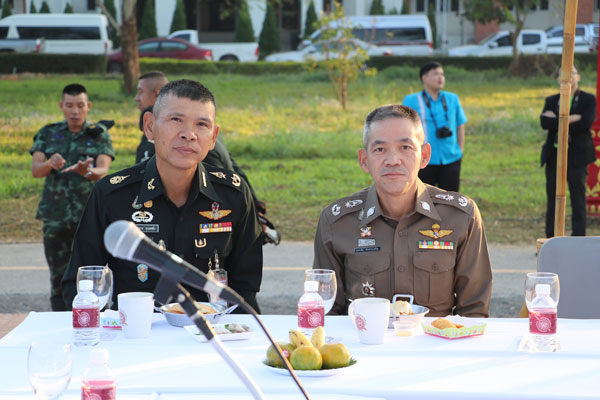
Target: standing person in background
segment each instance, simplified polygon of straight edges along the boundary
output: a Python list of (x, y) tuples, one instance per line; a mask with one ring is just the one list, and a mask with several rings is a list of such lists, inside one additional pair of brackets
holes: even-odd
[(154, 143), (148, 140), (143, 133), (143, 117), (146, 112), (151, 111), (160, 90), (168, 81), (168, 80), (165, 74), (159, 71), (154, 71), (141, 75), (138, 79), (137, 92), (134, 100), (138, 103), (138, 108), (140, 111), (139, 127), (142, 132), (141, 140), (136, 151), (136, 157), (135, 164), (139, 163), (148, 159), (154, 155), (155, 151)]
[(45, 178), (43, 194), (35, 217), (43, 222), (43, 236), (45, 255), (50, 269), (51, 289), (51, 306), (53, 311), (63, 311), (67, 309), (62, 297), (61, 280), (70, 258), (73, 238), (82, 213), (95, 182), (107, 174), (114, 156), (114, 152), (110, 136), (107, 130), (112, 125), (112, 121), (102, 121), (97, 124), (89, 124), (86, 119), (91, 106), (85, 87), (79, 84), (70, 84), (64, 88), (59, 106), (64, 116), (64, 121), (44, 126), (34, 137), (34, 143), (30, 150), (32, 157), (32, 173), (35, 178)]
[(420, 78), (423, 84), (423, 91), (408, 95), (403, 99), (403, 105), (410, 107), (417, 111), (421, 119), (425, 133), (426, 141), (431, 147), (431, 159), (428, 165), (419, 172), (419, 178), (425, 183), (436, 186), (449, 191), (459, 191), (461, 162), (464, 150), (465, 131), (464, 125), (467, 121), (464, 111), (456, 94), (442, 90), (445, 84), (444, 72), (441, 64), (437, 62), (431, 62), (422, 66), (420, 70)]
[[(580, 78), (577, 69), (573, 67), (571, 82), (571, 92), (569, 126), (567, 175), (572, 211), (572, 236), (586, 236), (586, 209), (585, 188), (588, 164), (596, 160), (593, 142), (590, 130), (596, 116), (596, 100), (594, 95), (580, 90), (578, 86)], [(560, 95), (556, 94), (546, 98), (543, 110), (540, 116), (541, 127), (548, 131), (546, 141), (542, 147), (541, 158), (541, 165), (545, 166), (547, 203), (546, 220), (546, 237), (554, 237), (555, 198), (558, 132), (558, 120)]]

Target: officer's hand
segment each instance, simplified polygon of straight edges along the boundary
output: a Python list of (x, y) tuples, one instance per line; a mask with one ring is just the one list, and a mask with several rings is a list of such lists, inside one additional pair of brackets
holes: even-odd
[(77, 164), (74, 164), (68, 167), (61, 171), (61, 172), (65, 173), (66, 172), (75, 172), (83, 176), (85, 176), (92, 167), (93, 162), (93, 158), (89, 157), (84, 161), (78, 161)]
[(262, 201), (258, 200), (257, 199), (256, 204), (257, 213), (262, 214), (264, 214), (263, 215), (267, 213), (266, 205), (267, 204)]
[(555, 118), (557, 117), (555, 113), (554, 112), (550, 110), (547, 110), (542, 113), (542, 116), (546, 117)]
[(52, 170), (57, 170), (62, 169), (66, 162), (64, 158), (58, 153), (55, 153), (49, 158), (48, 163)]

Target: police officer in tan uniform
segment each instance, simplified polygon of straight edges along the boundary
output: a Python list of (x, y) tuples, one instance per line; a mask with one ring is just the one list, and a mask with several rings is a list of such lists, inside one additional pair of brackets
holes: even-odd
[(477, 206), (471, 199), (459, 193), (446, 191), (423, 183), (418, 177), (418, 172), (427, 165), (431, 155), (430, 144), (423, 144), (424, 134), (419, 116), (412, 108), (399, 105), (385, 105), (374, 110), (366, 118), (363, 139), (364, 148), (358, 151), (359, 162), (363, 170), (372, 176), (374, 184), (353, 195), (338, 200), (326, 207), (321, 214), (315, 239), (315, 257), (313, 267), (336, 270), (338, 290), (332, 314), (346, 313), (349, 300), (369, 296), (391, 299), (394, 294), (412, 294), (416, 304), (429, 307), (431, 317), (455, 314), (472, 317), (488, 317), (492, 287), (492, 274), (483, 223)]

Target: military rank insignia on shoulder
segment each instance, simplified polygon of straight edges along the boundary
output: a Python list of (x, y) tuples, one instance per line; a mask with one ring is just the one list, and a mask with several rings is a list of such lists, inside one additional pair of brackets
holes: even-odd
[(204, 175), (201, 179), (210, 179), (211, 182), (223, 184), (232, 187), (240, 189), (242, 182), (242, 178), (235, 172), (204, 164), (205, 170)]
[(107, 176), (100, 180), (97, 184), (102, 186), (103, 190), (106, 190), (107, 192), (111, 192), (121, 187), (123, 187), (142, 180), (144, 172), (144, 164), (138, 164), (134, 166)]
[(344, 215), (359, 211), (364, 207), (364, 200), (357, 195), (353, 195), (341, 199), (337, 201), (329, 206), (327, 212), (334, 221)]
[(456, 192), (450, 192), (439, 189), (435, 192), (431, 191), (431, 196), (433, 200), (436, 204), (441, 204), (450, 205), (463, 211), (468, 214), (473, 214), (473, 201), (466, 196)]

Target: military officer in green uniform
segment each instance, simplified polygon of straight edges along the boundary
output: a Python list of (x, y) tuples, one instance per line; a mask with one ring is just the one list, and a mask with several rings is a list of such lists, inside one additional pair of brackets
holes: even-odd
[[(113, 272), (114, 285), (113, 302), (119, 293), (135, 291), (153, 291), (161, 274), (145, 265), (113, 258), (104, 247), (103, 234), (108, 225), (117, 220), (131, 220), (155, 242), (189, 262), (204, 273), (219, 259), (220, 267), (228, 270), (228, 285), (242, 295), (249, 304), (257, 308), (256, 297), (262, 278), (262, 238), (254, 204), (247, 184), (234, 172), (202, 164), (208, 151), (214, 147), (219, 128), (215, 121), (216, 109), (213, 94), (199, 83), (187, 80), (177, 80), (169, 83), (162, 88), (151, 113), (144, 116), (144, 130), (149, 139), (154, 139), (156, 154), (148, 160), (104, 178), (96, 185), (84, 212), (74, 242), (71, 260), (62, 282), (65, 302), (69, 303), (76, 294), (75, 282), (78, 266), (88, 264), (102, 265), (108, 263)], [(198, 301), (207, 301), (206, 294), (197, 290), (189, 290)]]
[(110, 136), (104, 124), (89, 124), (86, 119), (91, 106), (85, 87), (79, 84), (70, 84), (64, 88), (59, 106), (64, 116), (64, 121), (44, 126), (34, 137), (34, 143), (30, 150), (32, 157), (32, 175), (37, 178), (45, 178), (43, 193), (37, 211), (36, 218), (43, 221), (43, 238), (46, 259), (50, 269), (51, 291), (51, 306), (54, 311), (66, 310), (61, 291), (61, 280), (70, 258), (73, 238), (84, 207), (95, 182), (106, 174), (114, 157), (114, 152)]
[(314, 268), (332, 269), (336, 272), (338, 289), (332, 314), (345, 314), (350, 299), (372, 296), (392, 299), (394, 294), (409, 294), (414, 296), (415, 303), (430, 308), (430, 317), (457, 314), (472, 317), (488, 317), (492, 287), (492, 274), (483, 223), (477, 205), (466, 196), (424, 184), (418, 177), (418, 171), (427, 165), (431, 154), (429, 144), (424, 144), (424, 134), (419, 116), (412, 108), (399, 105), (386, 105), (376, 109), (367, 116), (363, 136), (364, 148), (359, 150), (358, 157), (361, 168), (372, 176), (374, 184), (353, 195), (335, 201), (322, 211), (315, 238)]

